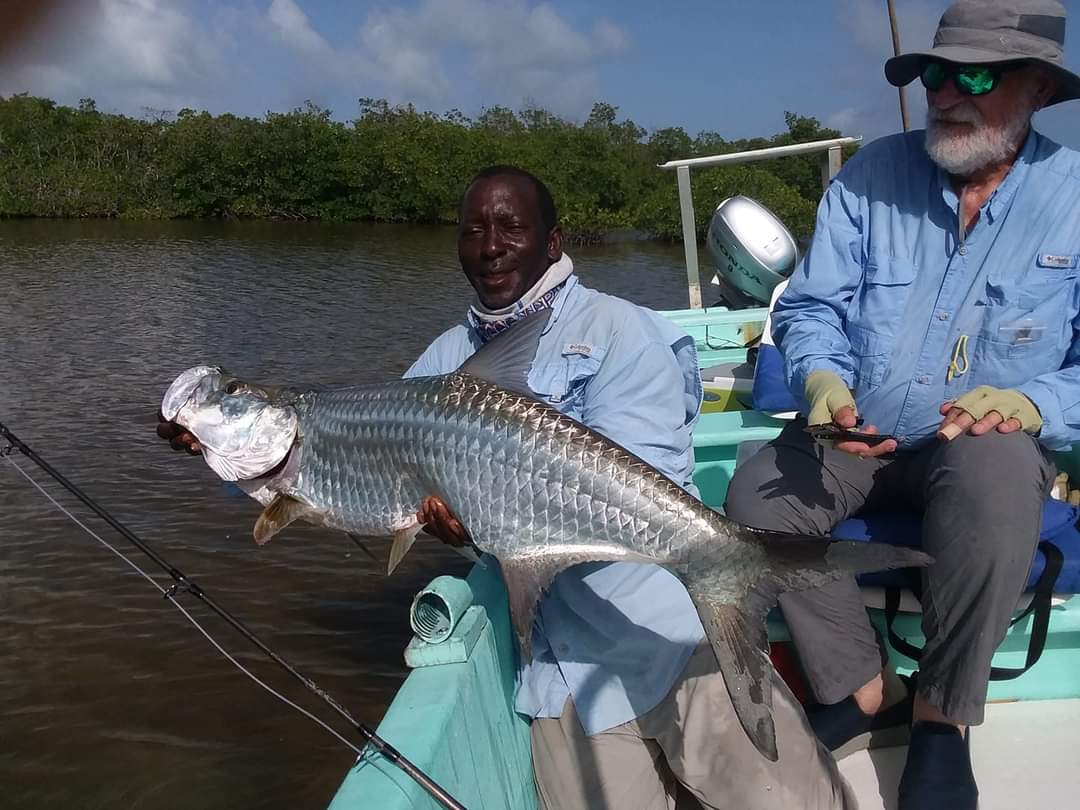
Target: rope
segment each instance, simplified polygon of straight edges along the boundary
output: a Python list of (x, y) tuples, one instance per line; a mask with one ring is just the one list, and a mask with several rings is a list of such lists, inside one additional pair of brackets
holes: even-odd
[(955, 346), (952, 358), (949, 365), (945, 381), (950, 382), (953, 378), (965, 375), (969, 369), (969, 363), (967, 351), (968, 336), (966, 334), (960, 336)]

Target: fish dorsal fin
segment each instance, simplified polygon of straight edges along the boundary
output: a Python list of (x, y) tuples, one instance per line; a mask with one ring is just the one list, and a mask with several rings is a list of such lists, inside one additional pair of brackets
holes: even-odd
[(526, 317), (485, 344), (462, 364), (459, 371), (492, 383), (506, 390), (528, 395), (533, 395), (528, 382), (528, 377), (536, 354), (539, 341), (548, 323), (552, 310), (547, 308)]
[(314, 511), (312, 507), (288, 495), (278, 493), (257, 519), (253, 532), (255, 541), (258, 545), (262, 545), (269, 541), (272, 537), (296, 520), (301, 518)]

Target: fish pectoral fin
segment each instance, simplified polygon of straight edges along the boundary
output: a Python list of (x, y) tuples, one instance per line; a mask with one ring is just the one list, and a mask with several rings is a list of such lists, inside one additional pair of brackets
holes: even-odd
[(312, 507), (288, 495), (279, 493), (262, 512), (256, 522), (253, 533), (255, 541), (258, 545), (262, 545), (269, 541), (272, 537), (296, 520), (306, 516), (313, 511)]
[(387, 576), (391, 575), (409, 551), (415, 541), (416, 536), (424, 526), (416, 521), (396, 530), (393, 535), (393, 541), (388, 561)]
[(735, 603), (717, 603), (710, 600), (708, 592), (689, 589), (716, 657), (737, 717), (753, 744), (764, 757), (774, 762), (778, 759), (771, 698), (772, 664), (769, 658), (765, 620), (768, 608), (761, 599), (751, 598), (748, 608)]

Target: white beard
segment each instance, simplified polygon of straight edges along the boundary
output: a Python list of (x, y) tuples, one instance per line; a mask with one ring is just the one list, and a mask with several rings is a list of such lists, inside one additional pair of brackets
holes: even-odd
[[(962, 177), (970, 176), (985, 168), (1010, 161), (1020, 147), (1027, 131), (1036, 105), (1028, 92), (1018, 100), (1015, 114), (999, 128), (987, 127), (977, 107), (970, 102), (963, 102), (945, 112), (930, 106), (927, 114), (926, 149), (933, 162), (950, 174)], [(944, 122), (961, 122), (973, 125), (965, 131), (950, 132)]]

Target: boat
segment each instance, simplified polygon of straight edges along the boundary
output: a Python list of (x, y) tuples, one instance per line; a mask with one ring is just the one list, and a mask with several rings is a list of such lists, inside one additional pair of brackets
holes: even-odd
[[(476, 565), (464, 580), (440, 576), (416, 596), (409, 617), (416, 634), (403, 654), (410, 671), (379, 726), (377, 732), (469, 810), (533, 810), (537, 805), (532, 770), (528, 722), (513, 711), (516, 656), (504, 585), (494, 568)], [(1080, 738), (1080, 598), (1051, 589), (1046, 592), (1045, 639), (1038, 662), (1017, 678), (990, 681), (985, 724), (972, 729), (971, 745), (982, 810), (1075, 806), (1080, 777), (1076, 764)], [(748, 353), (767, 332), (768, 307), (703, 307), (690, 179), (691, 168), (812, 154), (820, 155), (823, 185), (840, 169), (841, 150), (859, 139), (842, 138), (732, 154), (667, 162), (659, 168), (676, 172), (680, 195), (690, 308), (661, 313), (695, 338), (706, 396), (694, 438), (696, 483), (706, 504), (720, 511), (736, 464), (758, 443), (774, 438), (791, 414), (753, 410), (750, 396), (764, 363), (748, 364)], [(380, 754), (367, 751), (351, 767), (330, 804), (330, 810), (405, 810), (440, 806), (426, 791)], [(839, 761), (863, 810), (893, 808), (906, 748), (896, 747), (857, 752)], [(890, 592), (900, 597), (893, 628), (897, 638), (922, 646), (919, 605), (910, 591), (865, 583), (862, 591), (873, 621), (886, 633), (886, 599)], [(1023, 668), (1040, 633), (1038, 609), (1015, 622), (994, 657), (994, 667)], [(773, 662), (801, 698), (795, 658), (782, 618), (773, 610), (768, 627)], [(1080, 483), (1080, 447), (1058, 455), (1059, 470)], [(910, 673), (918, 664), (890, 644), (890, 657), (900, 673)], [(1065, 516), (1075, 523), (1080, 510), (1065, 503)], [(1018, 616), (1034, 597), (1029, 592), (1017, 607)], [(1073, 565), (1080, 566), (1080, 549), (1071, 549)]]

